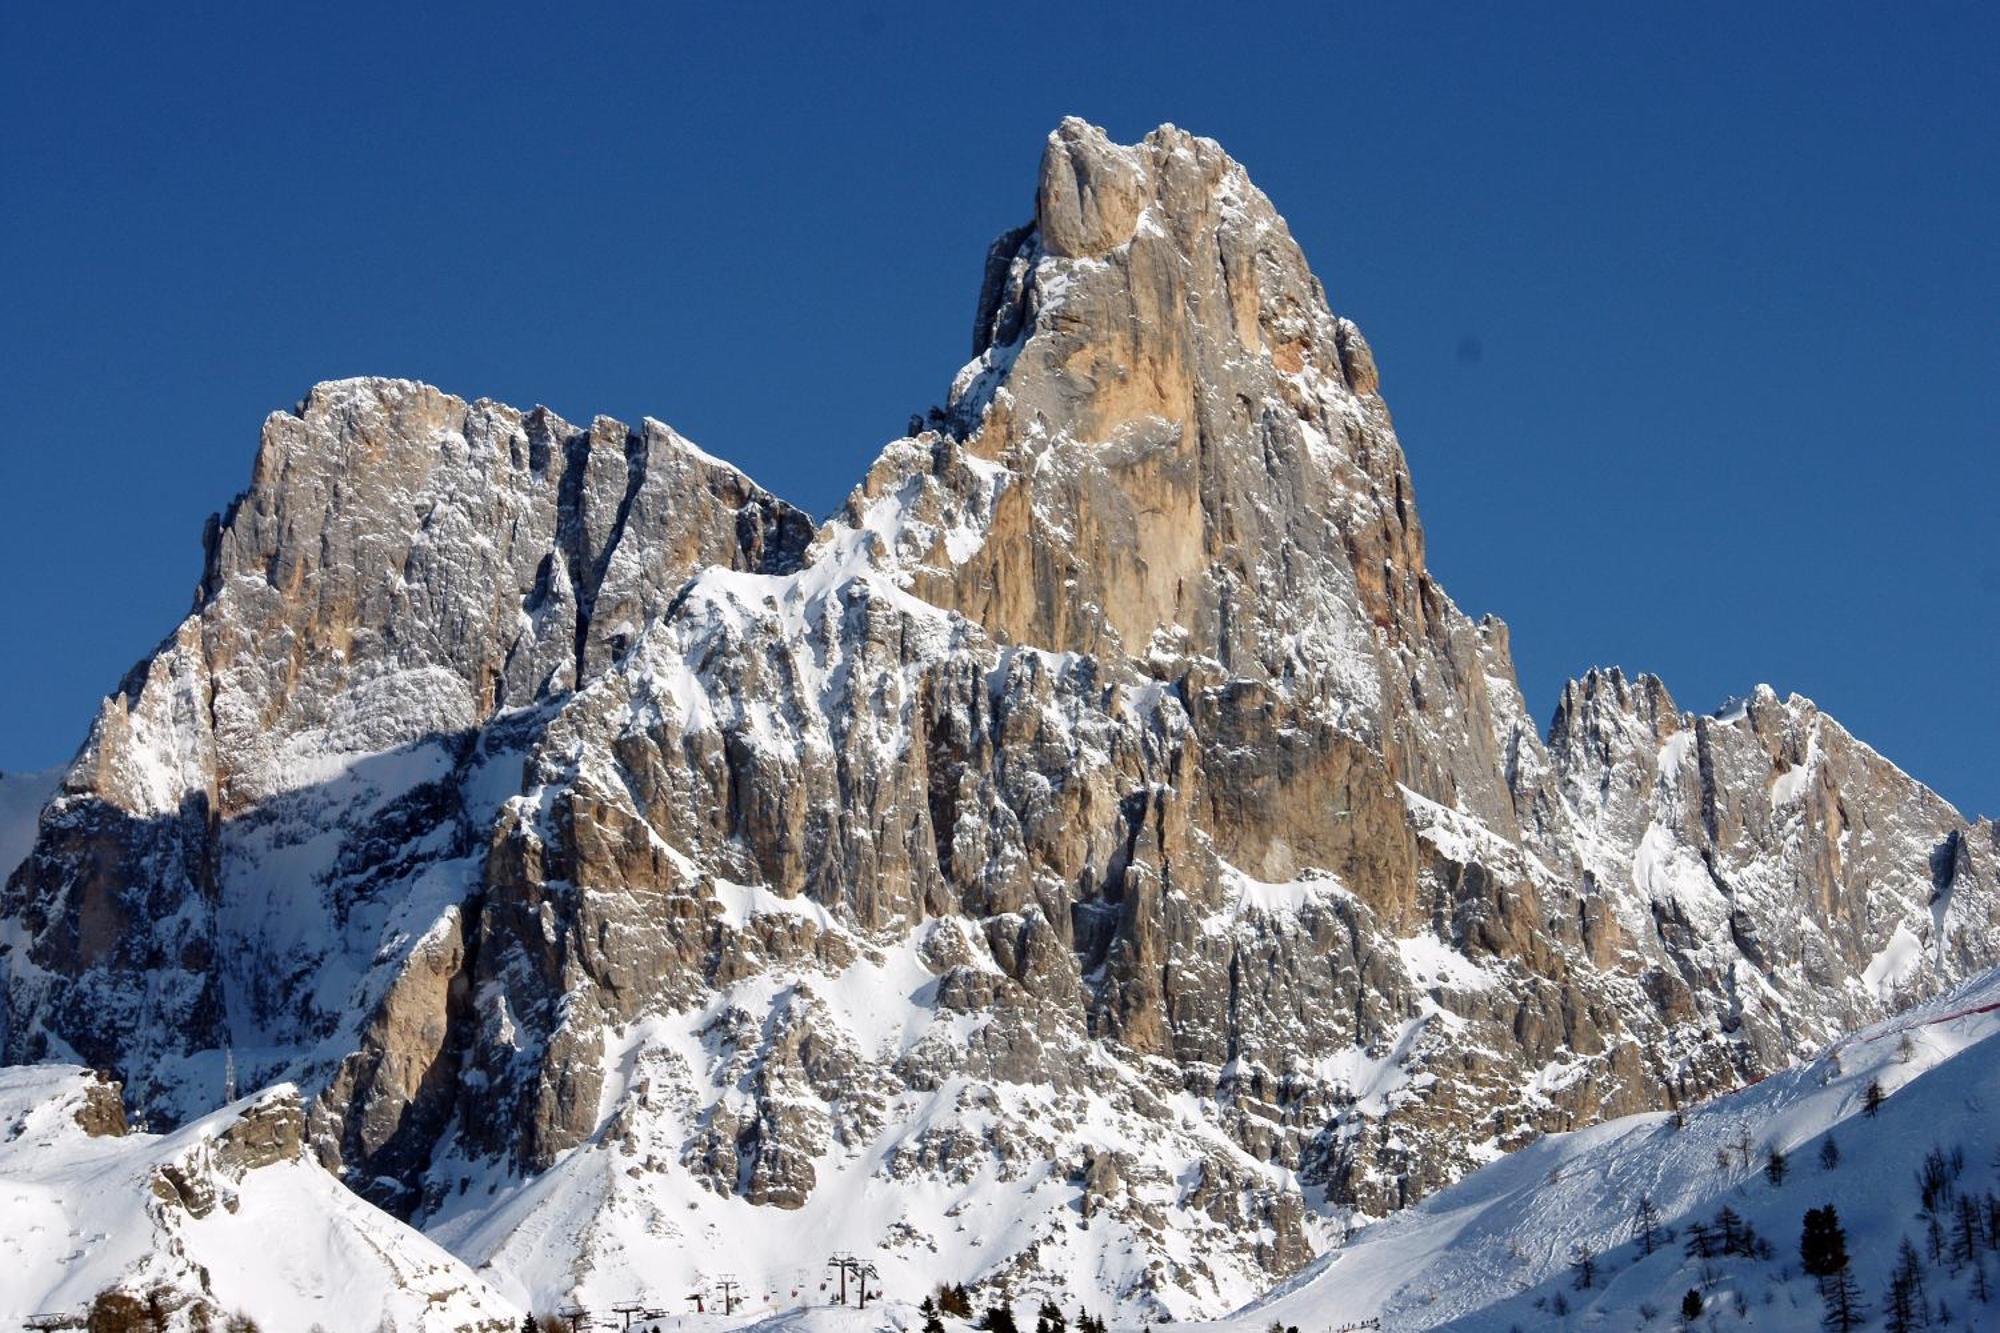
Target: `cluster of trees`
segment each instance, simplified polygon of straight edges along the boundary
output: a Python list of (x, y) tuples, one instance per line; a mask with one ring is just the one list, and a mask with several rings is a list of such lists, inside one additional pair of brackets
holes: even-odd
[[(1907, 1234), (1901, 1242), (1882, 1297), (1880, 1314), (1888, 1333), (1907, 1333), (1953, 1323), (1954, 1315), (1946, 1298), (1931, 1299), (1927, 1275), (1942, 1264), (1953, 1278), (1969, 1273), (1972, 1299), (1983, 1305), (1994, 1301), (1993, 1285), (1987, 1271), (1986, 1254), (2000, 1251), (2000, 1196), (1989, 1190), (1976, 1197), (1959, 1186), (1966, 1166), (1962, 1150), (1933, 1148), (1924, 1158), (1915, 1177), (1924, 1242), (1922, 1249)], [(1801, 1266), (1818, 1281), (1825, 1308), (1823, 1326), (1831, 1333), (1847, 1333), (1861, 1325), (1865, 1311), (1847, 1247), (1847, 1238), (1834, 1205), (1828, 1204), (1804, 1214), (1800, 1248)]]
[(1754, 1228), (1725, 1203), (1719, 1210), (1712, 1223), (1697, 1219), (1687, 1225), (1684, 1247), (1689, 1257), (1706, 1260), (1721, 1257), (1738, 1257), (1762, 1260), (1774, 1259), (1775, 1251), (1769, 1242), (1757, 1234)]
[[(980, 1318), (977, 1327), (987, 1333), (1020, 1333), (1010, 1302), (1003, 1297), (991, 1304)], [(1045, 1299), (1038, 1308), (1035, 1333), (1069, 1333), (1072, 1324), (1056, 1301)], [(945, 1307), (945, 1289), (941, 1287), (936, 1298), (927, 1298), (921, 1307), (925, 1315), (924, 1333), (944, 1333), (940, 1313), (958, 1313)], [(1106, 1326), (1103, 1320), (1079, 1306), (1073, 1326), (1077, 1333), (1106, 1333)], [(954, 1305), (961, 1304), (969, 1314), (970, 1305), (963, 1288), (955, 1289)]]
[(1883, 1298), (1882, 1318), (1890, 1333), (1905, 1333), (1952, 1321), (1952, 1313), (1944, 1297), (1932, 1306), (1926, 1282), (1927, 1269), (1941, 1265), (1955, 1278), (1969, 1270), (1972, 1299), (1986, 1305), (1995, 1297), (1984, 1256), (2000, 1250), (2000, 1195), (1989, 1189), (1976, 1196), (1960, 1187), (1966, 1164), (1962, 1149), (1933, 1148), (1926, 1154), (1915, 1176), (1925, 1243), (1922, 1252), (1908, 1236), (1903, 1237)]
[[(1920, 1232), (1901, 1241), (1877, 1310), (1868, 1309), (1838, 1210), (1830, 1203), (1804, 1211), (1799, 1242), (1800, 1267), (1816, 1282), (1824, 1308), (1821, 1325), (1830, 1333), (1851, 1333), (1876, 1314), (1889, 1333), (1913, 1333), (1955, 1324), (1949, 1301), (1930, 1290), (1939, 1267), (1966, 1284), (1972, 1302), (1993, 1304), (2000, 1281), (1989, 1275), (1989, 1255), (2000, 1254), (2000, 1192), (1966, 1188), (1964, 1150), (1933, 1148), (1924, 1156), (1914, 1177)], [(1681, 1239), (1687, 1257), (1701, 1262), (1701, 1283), (1683, 1295), (1678, 1313), (1682, 1327), (1693, 1327), (1707, 1309), (1717, 1275), (1712, 1262), (1730, 1257), (1774, 1262), (1775, 1248), (1740, 1214), (1725, 1202), (1712, 1218), (1688, 1221), (1678, 1237), (1649, 1195), (1641, 1195), (1630, 1219), (1628, 1238), (1643, 1257)], [(1591, 1246), (1580, 1244), (1571, 1250), (1571, 1287), (1582, 1292), (1601, 1285), (1603, 1260)], [(1783, 1186), (1793, 1173), (1788, 1155), (1776, 1146), (1764, 1148), (1762, 1173), (1772, 1186)], [(1746, 1131), (1717, 1154), (1732, 1166), (1749, 1162), (1754, 1145)], [(1836, 1171), (1844, 1159), (1837, 1141), (1828, 1135), (1815, 1153), (1820, 1172)], [(1563, 1291), (1535, 1301), (1535, 1306), (1561, 1317), (1570, 1313), (1570, 1301)], [(1872, 1116), (1887, 1099), (1878, 1082), (1869, 1083), (1863, 1107)], [(1649, 1325), (1660, 1313), (1659, 1308), (1645, 1304), (1640, 1310)], [(1738, 1314), (1747, 1313), (1748, 1301), (1740, 1291), (1735, 1297)]]
[[(167, 1333), (172, 1318), (185, 1298), (176, 1299), (170, 1289), (157, 1287), (143, 1295), (117, 1288), (107, 1288), (96, 1295), (85, 1315), (86, 1333)], [(245, 1313), (222, 1315), (205, 1301), (196, 1300), (186, 1308), (186, 1326), (198, 1333), (261, 1333), (259, 1325)]]

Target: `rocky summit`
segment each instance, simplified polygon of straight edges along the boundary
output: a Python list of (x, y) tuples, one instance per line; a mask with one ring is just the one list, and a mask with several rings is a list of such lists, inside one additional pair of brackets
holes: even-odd
[(1217, 144), (1166, 125), (1130, 147), (1075, 119), (1049, 135), (1031, 219), (987, 254), (967, 361), (942, 405), (883, 451), (839, 510), (820, 524), (657, 421), (584, 425), (395, 379), (325, 383), (265, 424), (249, 488), (210, 523), (194, 610), (107, 698), (0, 894), (4, 1060), (88, 1064), (120, 1080), (135, 1120), (166, 1128), (214, 1113), (230, 1083), (297, 1086), (300, 1149), (521, 1304), (678, 1298), (695, 1273), (728, 1266), (752, 1294), (801, 1298), (835, 1249), (872, 1259), (890, 1290), (1087, 1291), (1158, 1318), (1216, 1315), (1271, 1287), (1346, 1235), (1546, 1132), (1701, 1100), (1783, 1068), (1848, 1030), (2000, 963), (2000, 842), (1799, 697), (1760, 688), (1721, 714), (1684, 712), (1655, 678), (1594, 670), (1568, 685), (1546, 734), (1527, 715), (1501, 622), (1464, 616), (1429, 573), (1410, 477), (1362, 331), (1336, 313), (1274, 206)]

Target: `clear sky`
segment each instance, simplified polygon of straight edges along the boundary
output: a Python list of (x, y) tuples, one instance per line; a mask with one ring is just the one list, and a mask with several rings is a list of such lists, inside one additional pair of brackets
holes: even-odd
[(587, 418), (655, 414), (816, 513), (832, 507), (912, 412), (938, 400), (964, 355), (985, 244), (1028, 216), (1042, 137), (1069, 112), (1131, 140), (1165, 120), (1220, 139), (1285, 212), (1339, 310), (1369, 333), (1412, 468), (1436, 574), (1465, 609), (1507, 618), (1531, 708), (1546, 720), (1563, 680), (1596, 663), (1660, 673), (1683, 706), (1707, 710), (1761, 680), (1806, 695), (1965, 809), (2000, 814), (2000, 549), (2000, 6), (1472, 5), (549, 6), (534, 20), (504, 6), (7, 5), (0, 22), (0, 457), (0, 544), (8, 609), (0, 649), (0, 768), (43, 768), (70, 756), (102, 694), (184, 614), (198, 574), (201, 519), (246, 484), (261, 420), (320, 379), (379, 372)]

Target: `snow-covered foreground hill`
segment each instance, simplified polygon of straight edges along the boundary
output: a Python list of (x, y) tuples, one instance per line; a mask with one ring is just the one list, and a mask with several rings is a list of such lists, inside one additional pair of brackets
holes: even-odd
[(444, 1250), (355, 1195), (302, 1152), (303, 1112), (295, 1089), (274, 1087), (165, 1135), (125, 1131), (115, 1089), (78, 1067), (52, 1066), (0, 1068), (0, 1327), (15, 1328), (34, 1314), (78, 1316), (107, 1288), (157, 1299), (175, 1328), (217, 1326), (233, 1314), (246, 1314), (271, 1333), (323, 1328), (328, 1333), (368, 1333), (391, 1325), (405, 1332), (514, 1329), (520, 1314)]
[[(1941, 1217), (1947, 1251), (1932, 1264), (1917, 1180), (1931, 1150), (1963, 1157), (1954, 1190), (1978, 1202), (2000, 1187), (2000, 1121), (2000, 972), (1839, 1043), (1821, 1058), (1687, 1112), (1683, 1127), (1666, 1113), (1627, 1117), (1571, 1134), (1548, 1136), (1406, 1211), (1369, 1228), (1274, 1292), (1215, 1327), (1257, 1331), (1276, 1323), (1314, 1331), (1379, 1317), (1385, 1330), (1667, 1329), (1676, 1326), (1686, 1291), (1702, 1290), (1704, 1329), (1817, 1330), (1824, 1310), (1815, 1281), (1800, 1271), (1799, 1246), (1804, 1210), (1832, 1202), (1844, 1225), (1862, 1300), (1877, 1317), (1904, 1237), (1924, 1253), (1930, 1311), (1943, 1299), (1962, 1328), (2000, 1328), (2000, 1304), (1984, 1305), (1975, 1294), (1980, 1268), (2000, 1303), (2000, 1236), (1990, 1235), (1974, 1262), (1950, 1263), (1951, 1212)], [(1769, 1258), (1695, 1258), (1686, 1253), (1691, 1223), (1712, 1222), (1725, 1205), (1769, 1243)], [(1633, 1233), (1641, 1196), (1649, 1197), (1674, 1239), (1643, 1256)], [(1591, 1289), (1578, 1289), (1575, 1261), (1581, 1246), (1594, 1252), (1598, 1275)], [(1766, 1172), (1768, 1148), (1786, 1154), (1785, 1179), (1774, 1185)], [(1871, 1081), (1888, 1094), (1875, 1115), (1865, 1112)], [(1836, 1167), (1822, 1166), (1822, 1146), (1831, 1139), (1840, 1157)]]
[[(2000, 1189), (1994, 1108), (2000, 1096), (2000, 971), (1949, 996), (1841, 1041), (1818, 1059), (1676, 1116), (1648, 1113), (1541, 1139), (1408, 1210), (1367, 1228), (1276, 1291), (1207, 1327), (1218, 1333), (1259, 1333), (1273, 1324), (1321, 1331), (1378, 1319), (1385, 1330), (1668, 1329), (1678, 1326), (1684, 1294), (1701, 1293), (1703, 1329), (1818, 1329), (1823, 1299), (1797, 1253), (1804, 1211), (1829, 1203), (1838, 1207), (1869, 1327), (1878, 1327), (1891, 1272), (1906, 1237), (1923, 1260), (1926, 1304), (1934, 1318), (1941, 1301), (1962, 1328), (1993, 1326), (2000, 1302), (2000, 1231), (1986, 1204)], [(80, 1068), (47, 1066), (0, 1070), (0, 1322), (40, 1312), (79, 1312), (105, 1287), (166, 1294), (177, 1329), (202, 1305), (215, 1315), (246, 1311), (267, 1328), (449, 1330), (514, 1327), (527, 1298), (566, 1285), (547, 1263), (576, 1264), (576, 1237), (556, 1234), (572, 1210), (535, 1196), (480, 1231), (438, 1228), (462, 1259), (350, 1193), (303, 1153), (300, 1103), (292, 1088), (274, 1088), (166, 1135), (125, 1133), (114, 1093)], [(647, 1300), (675, 1312), (657, 1325), (687, 1333), (849, 1333), (918, 1329), (927, 1269), (916, 1255), (882, 1270), (888, 1297), (866, 1311), (832, 1308), (813, 1257), (842, 1248), (840, 1236), (767, 1232), (756, 1209), (695, 1208), (685, 1220), (631, 1216), (632, 1228), (601, 1225), (622, 1211), (593, 1196), (577, 1216), (595, 1219), (585, 1268), (661, 1278)], [(1936, 1258), (1917, 1180), (1932, 1153), (1951, 1171), (1951, 1191), (1976, 1205), (1977, 1229), (1965, 1247), (1955, 1205), (1941, 1207)], [(1766, 1244), (1745, 1257), (1692, 1255), (1691, 1237), (1727, 1209)], [(681, 1313), (682, 1295), (725, 1273), (738, 1278), (742, 1306), (730, 1315)], [(1144, 1309), (1106, 1306), (1091, 1273), (1082, 1271), (1069, 1310), (1090, 1309), (1120, 1327), (1148, 1322)], [(1004, 1207), (967, 1212), (959, 1243), (982, 1246), (1005, 1232)], [(561, 1196), (595, 1174), (595, 1147), (540, 1182)], [(1636, 1233), (1642, 1197), (1657, 1210), (1658, 1243), (1645, 1254)], [(858, 1214), (896, 1205), (894, 1181), (850, 1200)], [(603, 1317), (635, 1291), (581, 1291)], [(1594, 1255), (1595, 1282), (1579, 1287), (1577, 1257)], [(1785, 1155), (1783, 1180), (1770, 1179), (1770, 1149)], [(1870, 1084), (1884, 1095), (1869, 1115)]]

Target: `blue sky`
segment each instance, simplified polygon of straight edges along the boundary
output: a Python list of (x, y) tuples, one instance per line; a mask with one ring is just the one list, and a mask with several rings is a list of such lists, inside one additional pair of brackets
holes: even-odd
[(2000, 647), (2000, 244), (2000, 6), (1584, 6), (1032, 7), (589, 6), (559, 19), (507, 7), (8, 6), (0, 28), (0, 408), (13, 437), (0, 456), (0, 559), (10, 574), (0, 660), (0, 769), (46, 767), (72, 753), (100, 696), (184, 614), (198, 573), (201, 521), (246, 483), (261, 420), (321, 378), (394, 373), (567, 415), (659, 416), (813, 511), (827, 510), (963, 360), (984, 245), (1029, 214), (1041, 139), (1068, 112), (1132, 139), (1165, 120), (1220, 139), (1285, 212), (1339, 310), (1369, 333), (1414, 474), (1436, 574), (1464, 608), (1507, 618), (1530, 705), (1545, 720), (1564, 679), (1598, 663), (1660, 673), (1683, 706), (1709, 709), (1760, 680), (1807, 695), (1966, 810), (2000, 813), (1995, 663)]

